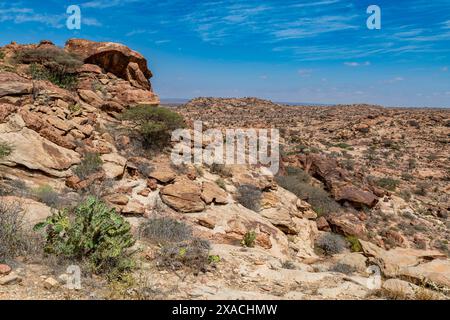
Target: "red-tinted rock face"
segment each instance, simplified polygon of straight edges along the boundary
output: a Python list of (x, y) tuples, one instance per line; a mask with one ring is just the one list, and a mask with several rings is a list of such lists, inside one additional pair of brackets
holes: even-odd
[(147, 90), (151, 90), (151, 86), (148, 79), (152, 77), (152, 73), (147, 66), (147, 60), (140, 54), (121, 44), (109, 42), (97, 42), (81, 39), (71, 39), (66, 42), (65, 50), (77, 54), (83, 59), (85, 63), (99, 66), (107, 72), (110, 72), (115, 75)]

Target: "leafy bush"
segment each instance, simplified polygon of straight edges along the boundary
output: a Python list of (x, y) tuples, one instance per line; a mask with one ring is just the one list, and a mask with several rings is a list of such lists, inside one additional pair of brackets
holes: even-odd
[(141, 105), (127, 110), (122, 114), (123, 120), (131, 121), (136, 129), (137, 129), (143, 140), (143, 145), (148, 148), (161, 148), (170, 144), (172, 131), (185, 127), (184, 122), (181, 115), (166, 108)]
[(242, 205), (247, 208), (256, 212), (260, 211), (260, 205), (262, 193), (258, 188), (252, 185), (242, 185), (238, 187), (237, 192), (237, 201)]
[(125, 251), (135, 243), (131, 233), (131, 226), (122, 216), (116, 213), (114, 209), (108, 208), (105, 203), (93, 197), (89, 197), (71, 212), (66, 209), (56, 212), (49, 217), (43, 222), (38, 224), (33, 228), (36, 230), (45, 230), (46, 242), (44, 249), (46, 253), (73, 259), (82, 260), (86, 260), (93, 272), (98, 273), (108, 272), (111, 275), (116, 275), (128, 270), (132, 267), (132, 262), (126, 255)]
[(199, 271), (205, 271), (206, 265), (211, 262), (209, 254), (210, 245), (208, 241), (194, 237), (192, 240), (168, 244), (162, 247), (158, 253), (157, 260), (157, 265), (162, 268), (173, 270), (178, 270), (184, 267), (191, 270), (195, 273), (199, 273)]
[(37, 188), (34, 193), (36, 197), (39, 201), (44, 203), (51, 207), (57, 207), (61, 202), (59, 193), (55, 192), (52, 187), (48, 185), (44, 185)]
[(83, 180), (87, 178), (94, 173), (98, 172), (101, 168), (103, 162), (102, 161), (99, 154), (97, 153), (87, 153), (84, 157), (80, 164), (74, 169), (74, 173), (81, 179)]
[(145, 222), (141, 225), (140, 231), (140, 235), (143, 237), (159, 243), (181, 242), (192, 238), (192, 228), (183, 222), (177, 221), (171, 218), (156, 218), (150, 219)]
[(242, 245), (243, 245), (246, 247), (254, 247), (256, 239), (256, 233), (253, 231), (248, 231), (244, 236), (242, 241)]
[(339, 235), (332, 233), (325, 233), (325, 234), (318, 238), (315, 243), (316, 248), (318, 248), (323, 251), (326, 255), (331, 255), (341, 253), (347, 246), (347, 244), (345, 240)]
[(5, 55), (6, 54), (2, 51), (0, 51), (0, 58), (1, 60), (4, 59)]
[(10, 145), (4, 142), (0, 142), (0, 160), (8, 156), (12, 153), (13, 149)]

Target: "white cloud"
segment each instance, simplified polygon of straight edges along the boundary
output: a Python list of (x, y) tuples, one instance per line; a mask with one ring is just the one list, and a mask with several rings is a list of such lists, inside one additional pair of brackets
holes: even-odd
[(372, 64), (368, 61), (362, 63), (358, 62), (345, 62), (344, 65), (351, 67), (358, 67), (365, 66), (369, 66)]
[(441, 69), (443, 72), (446, 72), (450, 69), (446, 66), (445, 66)]

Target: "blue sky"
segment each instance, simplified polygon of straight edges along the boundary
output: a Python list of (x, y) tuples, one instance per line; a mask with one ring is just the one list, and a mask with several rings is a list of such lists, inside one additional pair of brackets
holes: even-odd
[[(450, 107), (450, 0), (411, 0), (407, 1), (365, 0), (350, 1), (338, 0), (299, 0), (295, 1), (235, 0), (224, 1), (218, 0), (193, 1), (171, 0), (88, 0), (8, 1), (0, 0), (0, 45), (15, 41), (19, 43), (32, 43), (46, 38), (61, 46), (69, 38), (84, 38), (100, 41), (121, 42), (145, 55), (154, 74), (152, 82), (156, 92), (163, 98), (190, 98), (198, 96), (256, 96), (284, 102), (346, 103), (368, 102), (391, 106), (415, 106)], [(65, 27), (67, 6), (80, 5), (82, 12), (82, 30), (69, 30)], [(367, 7), (373, 4), (380, 6), (382, 11), (382, 30), (370, 30), (366, 27)]]

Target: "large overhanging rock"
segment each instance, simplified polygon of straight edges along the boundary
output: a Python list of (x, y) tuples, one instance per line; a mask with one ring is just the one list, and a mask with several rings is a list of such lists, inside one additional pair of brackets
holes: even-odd
[(107, 72), (109, 72), (121, 78), (129, 81), (133, 84), (147, 90), (151, 90), (151, 86), (148, 79), (152, 77), (152, 72), (148, 69), (146, 59), (140, 54), (121, 44), (110, 42), (96, 42), (83, 39), (71, 39), (66, 42), (65, 49), (70, 52), (78, 54), (83, 59), (85, 63), (97, 65), (101, 67)]

